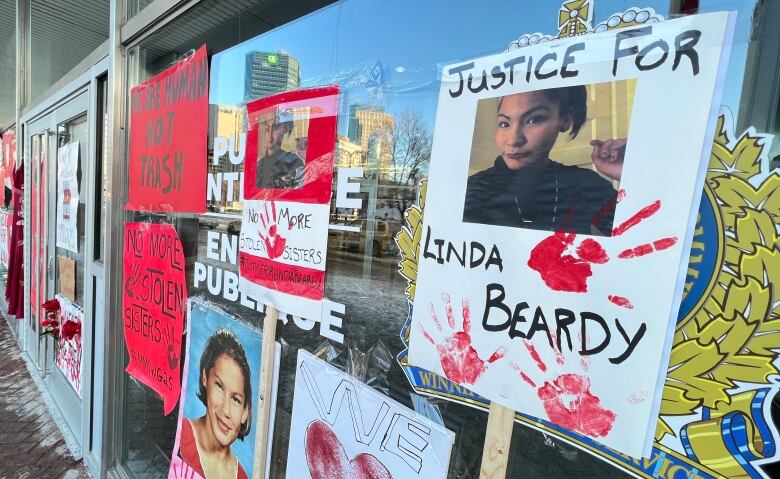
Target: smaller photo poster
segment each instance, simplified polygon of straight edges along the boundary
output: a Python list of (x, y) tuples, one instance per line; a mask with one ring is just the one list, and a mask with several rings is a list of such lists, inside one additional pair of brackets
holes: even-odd
[[(268, 466), (263, 475), (253, 475), (256, 432), (258, 428), (258, 412), (262, 343), (262, 334), (200, 298), (190, 300), (186, 352), (177, 433), (168, 478), (206, 479), (228, 477), (240, 479), (269, 476), (271, 447), (268, 448)], [(272, 402), (268, 444), (272, 444), (274, 417), (278, 378), (278, 365), (273, 374)], [(275, 365), (279, 364), (281, 346), (275, 343)]]
[(137, 223), (125, 223), (123, 262), (124, 269), (123, 288), (123, 319), (125, 341), (129, 357), (129, 363), (125, 371), (156, 392), (163, 398), (165, 415), (169, 414), (174, 408), (180, 396), (181, 347), (188, 294), (185, 275), (185, 260), (182, 245), (176, 230), (169, 224)]
[(246, 104), (249, 117), (245, 163), (243, 218), (240, 236), (240, 290), (284, 312), (306, 318), (320, 318), (324, 291), (325, 268), (339, 91), (337, 86), (327, 87), (281, 93)]
[(195, 53), (131, 89), (130, 114), (130, 137), (128, 173), (128, 199), (125, 209), (141, 211), (202, 213), (206, 211), (208, 111), (208, 62), (206, 46), (202, 45)]
[(79, 141), (74, 141), (59, 148), (57, 154), (57, 186), (56, 227), (56, 246), (78, 254), (78, 220), (79, 198), (78, 170), (79, 162)]
[(429, 420), (304, 350), (300, 349), (298, 353), (286, 477), (290, 479), (339, 479), (446, 478), (455, 434), (444, 427)]
[(59, 332), (55, 354), (55, 363), (77, 394), (81, 397), (82, 376), (81, 372), (82, 358), (82, 326), (84, 314), (80, 307), (61, 295), (55, 295), (61, 307), (58, 314)]

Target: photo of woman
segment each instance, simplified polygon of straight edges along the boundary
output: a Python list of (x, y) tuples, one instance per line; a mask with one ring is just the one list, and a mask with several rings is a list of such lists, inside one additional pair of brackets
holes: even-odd
[[(464, 222), (542, 230), (561, 230), (575, 233), (610, 236), (618, 194), (612, 182), (619, 182), (621, 178), (627, 140), (623, 138), (589, 141), (592, 149), (587, 168), (565, 165), (549, 157), (557, 143), (575, 139), (581, 131), (588, 118), (588, 91), (584, 85), (527, 92), (505, 96), (499, 99), (495, 117), (494, 143), (497, 154), (492, 166), (469, 175), (463, 217)], [(561, 133), (569, 137), (565, 140), (559, 139)]]
[(200, 379), (197, 397), (206, 407), (206, 414), (197, 418), (186, 418), (183, 423), (180, 449), (183, 460), (198, 473), (206, 478), (247, 479), (247, 474), (230, 447), (237, 439), (243, 441), (251, 430), (252, 420), (252, 389), (250, 381), (250, 368), (244, 350), (235, 334), (226, 328), (222, 328), (209, 338), (200, 361), (199, 373)]
[(241, 479), (251, 477), (254, 465), (255, 432), (257, 420), (256, 394), (259, 389), (259, 376), (262, 341), (261, 334), (210, 304), (197, 298), (189, 303), (187, 353), (179, 415), (178, 434), (169, 477), (195, 479)]

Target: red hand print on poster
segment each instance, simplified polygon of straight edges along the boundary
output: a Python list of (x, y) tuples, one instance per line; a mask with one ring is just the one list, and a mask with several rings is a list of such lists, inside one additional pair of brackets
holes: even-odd
[(124, 244), (123, 313), (124, 334), (130, 360), (126, 370), (131, 375), (154, 390), (163, 398), (165, 415), (169, 414), (177, 403), (180, 393), (181, 363), (180, 358), (187, 299), (184, 256), (181, 243), (173, 226), (168, 224), (126, 223)]
[(132, 210), (164, 212), (206, 212), (206, 185), (208, 118), (208, 82), (209, 78), (207, 52), (204, 44), (191, 56), (184, 59), (131, 90), (130, 113), (130, 142), (128, 172), (128, 199), (125, 209)]
[[(582, 363), (583, 374), (567, 373), (558, 374), (555, 378), (546, 381), (540, 386), (518, 365), (513, 363), (513, 368), (519, 373), (522, 380), (536, 390), (537, 397), (541, 400), (548, 419), (555, 424), (592, 437), (604, 437), (609, 433), (616, 418), (616, 414), (612, 411), (601, 406), (601, 399), (590, 391), (591, 383), (586, 373), (588, 368)], [(545, 373), (548, 369), (546, 364), (540, 357), (533, 345), (527, 341), (523, 342), (532, 360), (541, 373)], [(562, 358), (560, 351), (554, 344), (557, 358)], [(565, 365), (563, 360), (556, 361), (561, 366)]]
[[(588, 292), (587, 283), (593, 273), (590, 265), (602, 265), (608, 263), (610, 259), (606, 251), (599, 242), (591, 238), (586, 238), (577, 245), (575, 252), (569, 252), (574, 246), (578, 235), (560, 230), (543, 240), (533, 248), (527, 263), (529, 267), (538, 272), (546, 285), (551, 289), (557, 291), (583, 293)], [(651, 253), (668, 249), (677, 243), (677, 237), (666, 237), (623, 250), (617, 256), (621, 259), (629, 259), (644, 256)], [(613, 237), (622, 235), (645, 220), (655, 215), (661, 208), (661, 201), (654, 201), (612, 230)], [(608, 300), (616, 305), (633, 310), (633, 306), (628, 298), (616, 295), (608, 295)], [(624, 196), (621, 191), (617, 198), (621, 200)]]
[[(432, 344), (436, 346), (445, 374), (448, 378), (460, 384), (474, 384), (482, 375), (489, 365), (502, 358), (506, 352), (504, 348), (499, 348), (486, 360), (482, 360), (473, 346), (470, 334), (471, 328), (471, 318), (470, 305), (465, 298), (462, 303), (462, 331), (455, 332), (455, 319), (450, 296), (445, 293), (442, 297), (449, 327), (453, 334), (443, 341), (437, 342), (428, 331), (423, 330), (424, 337)], [(435, 308), (431, 303), (430, 307), (431, 315), (438, 332), (442, 333), (443, 329)]]

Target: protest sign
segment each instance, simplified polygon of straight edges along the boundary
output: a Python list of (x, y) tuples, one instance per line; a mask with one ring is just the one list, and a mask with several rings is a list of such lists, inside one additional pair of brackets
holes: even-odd
[(15, 168), (16, 142), (14, 129), (8, 129), (2, 134), (2, 138), (0, 142), (0, 186), (10, 186), (13, 181), (13, 173)]
[(240, 290), (267, 304), (287, 313), (308, 318), (320, 318), (324, 293), (325, 265), (338, 103), (338, 87), (326, 87), (278, 94), (248, 104), (249, 124), (245, 161), (244, 202), (239, 249)]
[(454, 440), (454, 433), (402, 405), (300, 348), (298, 354), (292, 420), (291, 424), (286, 477), (320, 479), (337, 478), (360, 478), (389, 479), (394, 477), (435, 479), (447, 477), (451, 450)]
[[(695, 16), (662, 23), (545, 43), (444, 68), (428, 185), (410, 338), (409, 363), (440, 374), (492, 401), (594, 439), (615, 450), (638, 458), (650, 453), (676, 315), (679, 309), (693, 231), (715, 119), (713, 100), (719, 93), (734, 20), (726, 13)], [(610, 110), (613, 121), (631, 122), (622, 129), (626, 137), (600, 136), (591, 115)], [(600, 104), (596, 91), (606, 83), (612, 92), (622, 92), (623, 103)], [(672, 110), (686, 111), (685, 116), (667, 114)]]
[(56, 246), (78, 253), (78, 225), (79, 191), (78, 177), (79, 161), (79, 141), (77, 140), (60, 147), (57, 154), (57, 197)]
[(82, 309), (68, 299), (60, 295), (55, 295), (60, 305), (58, 316), (59, 332), (57, 338), (57, 344), (55, 352), (55, 363), (64, 376), (80, 397), (82, 380), (81, 368), (82, 362), (82, 326), (84, 314)]
[(57, 257), (58, 267), (58, 273), (59, 293), (73, 301), (76, 299), (76, 261), (66, 257)]
[[(258, 396), (261, 365), (262, 333), (247, 326), (206, 301), (194, 297), (189, 306), (187, 343), (177, 433), (168, 477), (194, 479), (211, 477), (206, 465), (213, 464), (211, 455), (217, 456), (224, 452), (235, 458), (236, 470), (232, 477), (243, 478), (253, 477), (255, 438), (257, 431)], [(199, 449), (195, 442), (196, 435), (200, 440), (219, 445), (227, 451), (210, 452)], [(278, 380), (278, 361), (281, 351), (280, 345), (275, 343), (274, 386), (272, 392), (272, 405), (276, 400), (276, 384)], [(273, 435), (273, 406), (268, 436), (270, 445)], [(209, 424), (218, 413), (219, 424)], [(268, 477), (267, 471), (259, 477)], [(271, 448), (267, 452), (270, 458)]]
[(13, 212), (4, 210), (0, 210), (0, 265), (8, 269), (9, 265), (9, 258), (11, 246), (11, 237), (13, 222)]
[(185, 261), (181, 243), (173, 226), (168, 224), (134, 223), (125, 223), (123, 294), (123, 318), (125, 341), (130, 359), (126, 371), (141, 382), (151, 388), (163, 398), (165, 415), (169, 414), (175, 406), (180, 394), (180, 357), (187, 293), (185, 273)]
[(161, 212), (205, 212), (208, 121), (208, 62), (205, 44), (191, 56), (184, 59), (131, 90), (130, 113), (130, 138), (128, 176), (128, 199), (125, 209)]

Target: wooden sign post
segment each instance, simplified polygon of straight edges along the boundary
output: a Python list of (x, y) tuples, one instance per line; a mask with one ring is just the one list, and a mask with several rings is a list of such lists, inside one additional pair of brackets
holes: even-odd
[(261, 359), (260, 383), (258, 397), (258, 427), (255, 439), (253, 479), (266, 478), (265, 472), (267, 468), (268, 449), (270, 445), (268, 439), (271, 418), (272, 394), (275, 365), (275, 341), (278, 312), (276, 308), (266, 305), (262, 332), (263, 336)]
[(480, 479), (505, 479), (507, 472), (507, 467), (514, 423), (515, 411), (491, 401), (489, 411), (488, 422), (483, 449), (483, 453), (480, 471)]

